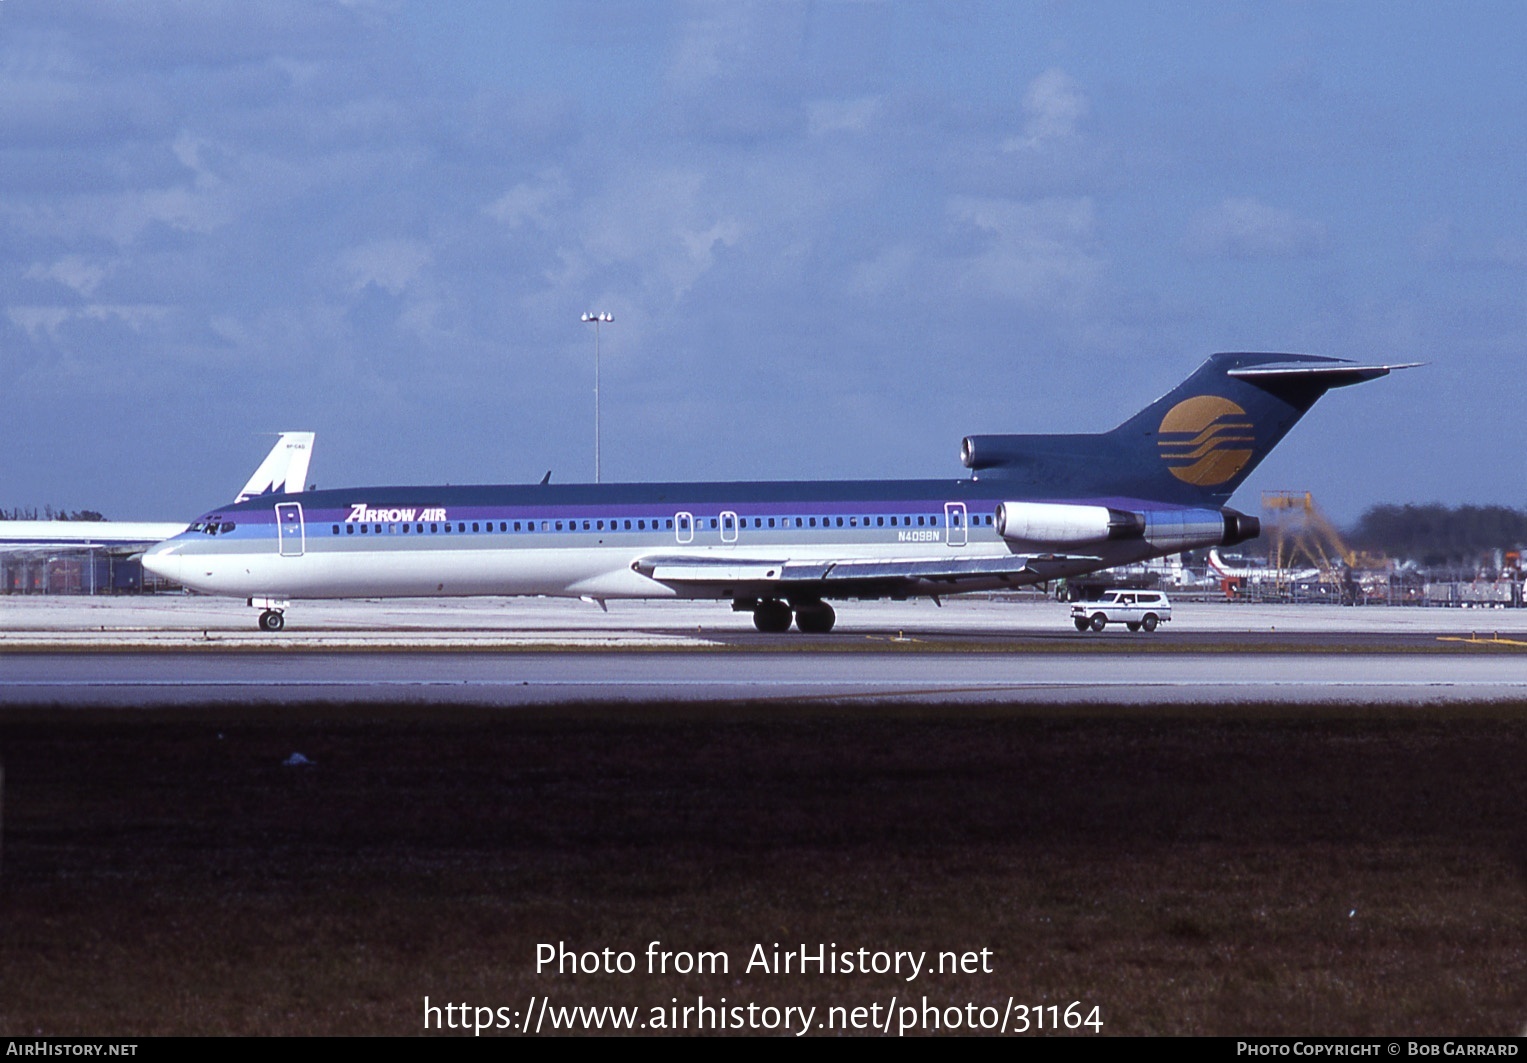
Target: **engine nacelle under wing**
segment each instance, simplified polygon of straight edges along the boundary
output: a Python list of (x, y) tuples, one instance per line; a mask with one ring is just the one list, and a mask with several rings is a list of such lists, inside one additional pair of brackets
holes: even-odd
[(1097, 505), (1005, 501), (998, 504), (995, 512), (997, 533), (1010, 540), (1051, 544), (1081, 544), (1142, 537), (1146, 529), (1145, 519), (1141, 514)]

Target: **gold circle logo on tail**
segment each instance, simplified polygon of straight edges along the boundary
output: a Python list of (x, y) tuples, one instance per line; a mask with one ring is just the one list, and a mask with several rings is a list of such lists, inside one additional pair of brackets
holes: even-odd
[(1198, 486), (1214, 486), (1225, 483), (1242, 470), (1253, 455), (1254, 427), (1241, 407), (1228, 399), (1206, 395), (1186, 399), (1169, 410), (1161, 422), (1159, 445), (1161, 455), (1173, 475), (1185, 482)]

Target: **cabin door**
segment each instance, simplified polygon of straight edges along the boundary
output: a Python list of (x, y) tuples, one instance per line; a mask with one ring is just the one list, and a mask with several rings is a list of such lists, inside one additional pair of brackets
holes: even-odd
[(279, 549), (280, 556), (298, 557), (303, 555), (305, 543), (305, 528), (300, 502), (278, 503), (275, 507)]
[(967, 542), (967, 522), (968, 518), (965, 503), (946, 503), (944, 507), (945, 512), (946, 542), (951, 546), (964, 546)]

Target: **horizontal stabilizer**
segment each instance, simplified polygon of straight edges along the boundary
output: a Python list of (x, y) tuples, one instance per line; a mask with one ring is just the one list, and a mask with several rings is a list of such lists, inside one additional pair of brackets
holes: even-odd
[(1225, 375), (1263, 386), (1283, 381), (1292, 383), (1317, 382), (1323, 389), (1332, 389), (1380, 378), (1395, 370), (1418, 367), (1424, 363), (1405, 363), (1370, 365), (1361, 365), (1344, 362), (1330, 363), (1289, 362), (1266, 364), (1228, 370)]

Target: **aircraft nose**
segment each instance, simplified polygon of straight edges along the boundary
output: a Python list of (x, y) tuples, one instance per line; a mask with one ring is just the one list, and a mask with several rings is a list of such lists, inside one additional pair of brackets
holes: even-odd
[(179, 554), (179, 544), (171, 543), (161, 543), (148, 549), (142, 557), (142, 564), (145, 570), (161, 578), (179, 583), (183, 561)]

